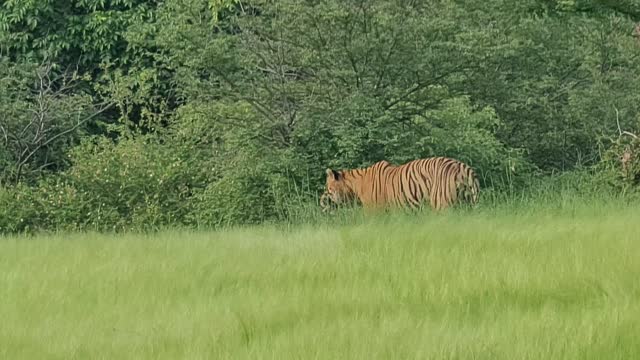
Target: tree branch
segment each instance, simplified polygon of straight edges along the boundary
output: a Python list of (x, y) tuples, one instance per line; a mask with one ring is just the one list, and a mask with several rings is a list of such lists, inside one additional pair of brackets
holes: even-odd
[(55, 135), (43, 142), (39, 144), (25, 157), (19, 162), (19, 168), (25, 165), (35, 153), (39, 150), (43, 148), (57, 139), (74, 131), (87, 122), (115, 105), (115, 103), (108, 103), (107, 105), (83, 119), (78, 121), (74, 126), (63, 131)]
[(414, 86), (402, 95), (397, 99), (386, 105), (385, 105), (384, 109), (385, 111), (389, 110), (399, 103), (403, 101), (408, 97), (426, 87), (434, 84), (438, 81), (458, 71), (462, 70), (463, 66), (459, 66), (445, 73), (430, 79), (428, 81), (420, 82)]
[(636, 139), (638, 139), (638, 136), (635, 134), (628, 131), (625, 131), (621, 130), (621, 128), (619, 120), (619, 112), (617, 108), (617, 107), (614, 106), (614, 108), (616, 115), (616, 122), (620, 138), (623, 135), (627, 135), (632, 137)]

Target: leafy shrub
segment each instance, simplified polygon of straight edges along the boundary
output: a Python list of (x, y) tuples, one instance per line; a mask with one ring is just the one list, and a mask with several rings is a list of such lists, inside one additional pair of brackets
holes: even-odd
[(198, 169), (194, 171), (187, 156), (189, 152), (159, 143), (154, 136), (142, 136), (138, 138), (123, 138), (118, 143), (102, 138), (98, 138), (85, 142), (71, 153), (73, 165), (65, 174), (66, 181), (74, 187), (82, 197), (91, 200), (92, 208), (87, 214), (87, 226), (100, 229), (152, 228), (164, 225), (183, 223), (190, 210), (189, 198), (193, 187), (200, 186), (201, 179), (197, 178)]
[(11, 188), (0, 188), (0, 233), (25, 232), (44, 230), (78, 230), (86, 227), (87, 223), (86, 215), (92, 208), (89, 200), (82, 197), (74, 187), (67, 184), (57, 177), (50, 177), (41, 181), (35, 186), (20, 184)]
[(81, 91), (80, 83), (87, 79), (75, 73), (57, 70), (55, 64), (37, 66), (29, 64), (15, 64), (0, 56), (0, 182), (16, 183), (22, 181), (35, 183), (39, 177), (49, 172), (63, 170), (68, 164), (65, 154), (68, 150), (77, 144), (87, 130), (87, 123), (109, 108), (109, 105), (94, 106), (92, 97)]
[(251, 152), (247, 154), (240, 152), (235, 155), (233, 160), (221, 169), (220, 178), (212, 182), (202, 191), (196, 194), (193, 199), (193, 212), (190, 218), (200, 226), (213, 227), (241, 224), (255, 224), (267, 221), (281, 220), (291, 217), (292, 213), (307, 205), (316, 194), (312, 191), (303, 191), (297, 184), (300, 180), (300, 173), (296, 174), (295, 159), (284, 155), (278, 157), (271, 155), (263, 157)]
[(268, 175), (251, 169), (239, 169), (237, 173), (228, 175), (208, 186), (194, 198), (194, 211), (190, 217), (199, 225), (216, 227), (221, 225), (258, 223), (268, 219), (276, 217), (277, 212), (275, 207), (276, 199), (276, 193), (272, 190), (274, 185)]

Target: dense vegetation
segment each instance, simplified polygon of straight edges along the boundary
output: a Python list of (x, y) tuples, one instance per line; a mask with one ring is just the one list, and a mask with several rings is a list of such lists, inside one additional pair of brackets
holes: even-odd
[(596, 200), (571, 196), (572, 202), (553, 201), (537, 206), (502, 207), (444, 216), (419, 215), (345, 218), (345, 224), (283, 227), (263, 226), (211, 232), (178, 231), (125, 235), (73, 234), (7, 238), (0, 243), (0, 258), (0, 320), (0, 359), (352, 359), (605, 359), (618, 360), (637, 359), (640, 355), (640, 282), (638, 206), (621, 206), (619, 201)]
[(421, 157), (446, 155), (468, 162), (480, 173), (485, 193), (518, 193), (530, 186), (530, 179), (577, 171), (589, 178), (582, 183), (626, 192), (638, 179), (638, 141), (631, 134), (640, 129), (640, 7), (634, 0), (432, 0), (246, 0), (68, 0), (64, 1), (6, 0), (0, 3), (0, 232), (46, 229), (127, 229), (173, 225), (202, 226), (260, 222), (294, 217), (317, 199), (326, 167), (345, 168), (367, 166), (382, 159), (397, 163)]

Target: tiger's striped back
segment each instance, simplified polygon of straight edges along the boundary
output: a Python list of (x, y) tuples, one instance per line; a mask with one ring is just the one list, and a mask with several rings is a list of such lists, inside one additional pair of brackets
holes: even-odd
[(327, 169), (327, 188), (321, 199), (321, 204), (328, 198), (337, 204), (356, 198), (367, 208), (385, 207), (392, 206), (417, 208), (428, 202), (432, 208), (438, 210), (446, 208), (458, 202), (464, 202), (475, 205), (478, 201), (479, 183), (473, 168), (457, 160), (444, 157), (435, 157), (415, 160), (399, 166), (394, 166), (386, 161), (381, 161), (367, 168), (350, 170), (338, 171)]

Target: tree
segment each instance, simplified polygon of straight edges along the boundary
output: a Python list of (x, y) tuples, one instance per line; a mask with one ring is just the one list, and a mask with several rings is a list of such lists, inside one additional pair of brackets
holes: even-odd
[(25, 179), (32, 180), (43, 172), (62, 169), (66, 163), (65, 154), (67, 150), (75, 145), (86, 129), (87, 123), (110, 108), (113, 104), (108, 102), (94, 104), (90, 95), (80, 93), (77, 89), (82, 79), (75, 71), (56, 71), (51, 63), (45, 63), (39, 66), (17, 66), (4, 61), (0, 67), (0, 107), (0, 143), (2, 147), (0, 158), (4, 162), (0, 180), (16, 183)]
[[(462, 85), (471, 74), (478, 70), (486, 49), (462, 43), (459, 39), (470, 35), (460, 21), (465, 10), (449, 2), (429, 4), (412, 1), (325, 1), (315, 4), (297, 0), (272, 1), (255, 1), (244, 3), (215, 25), (204, 10), (206, 3), (195, 0), (174, 0), (160, 10), (157, 44), (167, 55), (170, 65), (179, 75), (176, 87), (193, 114), (195, 107), (207, 114), (212, 128), (216, 127), (228, 148), (235, 142), (239, 146), (230, 150), (229, 158), (251, 150), (256, 160), (273, 162), (282, 157), (291, 157), (286, 163), (296, 168), (289, 171), (301, 177), (312, 176), (314, 184), (319, 184), (325, 166), (351, 167), (365, 166), (384, 158), (399, 161), (425, 156), (441, 155), (462, 156), (480, 166), (487, 165), (492, 171), (502, 166), (481, 156), (464, 155), (442, 145), (452, 136), (445, 131), (454, 128), (431, 117), (434, 111), (470, 111), (473, 117), (484, 118), (485, 106), (477, 108), (461, 100), (466, 93)], [(465, 125), (491, 137), (501, 122), (494, 117), (490, 122), (472, 121)], [(220, 110), (234, 119), (221, 119)], [(193, 21), (190, 14), (199, 14), (199, 21)], [(495, 151), (503, 156), (507, 149)], [(169, 17), (161, 15), (170, 8)]]

